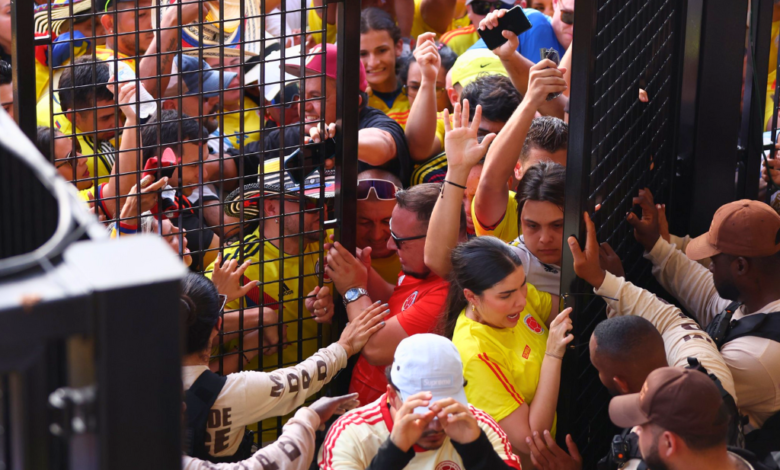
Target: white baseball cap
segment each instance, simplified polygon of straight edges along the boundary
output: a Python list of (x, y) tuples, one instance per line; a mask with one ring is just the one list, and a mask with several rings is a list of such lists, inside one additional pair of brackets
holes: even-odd
[[(390, 375), (394, 386), (398, 389), (402, 400), (406, 401), (408, 397), (417, 393), (426, 391), (433, 393), (430, 403), (447, 398), (452, 398), (464, 405), (468, 406), (464, 388), (463, 367), (459, 352), (453, 343), (445, 337), (434, 334), (417, 334), (406, 338), (400, 342), (396, 350)], [(425, 414), (430, 410), (426, 407), (417, 407), (414, 413)]]

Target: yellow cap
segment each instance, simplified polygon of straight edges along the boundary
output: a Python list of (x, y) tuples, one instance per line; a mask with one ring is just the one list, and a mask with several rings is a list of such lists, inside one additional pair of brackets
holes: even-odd
[(489, 49), (484, 48), (480, 49), (470, 49), (463, 53), (455, 62), (451, 70), (452, 82), (453, 86), (459, 83), (462, 87), (466, 86), (477, 78), (480, 74), (493, 75), (500, 75), (508, 77), (506, 70), (498, 57)]

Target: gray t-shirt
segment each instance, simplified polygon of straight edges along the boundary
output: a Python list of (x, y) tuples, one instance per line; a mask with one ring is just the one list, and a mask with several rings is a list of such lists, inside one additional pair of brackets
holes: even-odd
[(555, 295), (560, 295), (560, 282), (561, 270), (559, 266), (543, 263), (527, 248), (522, 235), (510, 243), (521, 259), (528, 282), (540, 291)]

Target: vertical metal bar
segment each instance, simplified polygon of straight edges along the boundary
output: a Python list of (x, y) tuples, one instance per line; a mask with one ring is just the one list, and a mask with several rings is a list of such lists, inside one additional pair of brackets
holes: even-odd
[(752, 0), (751, 4), (747, 65), (744, 82), (742, 121), (740, 136), (741, 147), (745, 149), (740, 167), (737, 191), (737, 198), (745, 198), (754, 199), (758, 197), (758, 184), (762, 159), (761, 155), (763, 144), (764, 117), (765, 103), (770, 51), (773, 5), (773, 0)]
[(696, 124), (694, 134), (694, 149), (692, 173), (689, 179), (694, 188), (690, 203), (692, 208), (687, 233), (697, 235), (708, 230), (713, 214), (720, 206), (733, 200), (736, 194), (734, 176), (736, 170), (738, 131), (740, 116), (739, 112), (742, 76), (742, 63), (744, 55), (744, 42), (734, 38), (744, 38), (747, 1), (738, 2), (727, 0), (708, 0), (704, 6), (702, 24), (701, 48), (702, 52), (699, 67), (698, 94), (696, 108)]
[[(591, 167), (590, 150), (592, 146), (592, 115), (590, 108), (595, 59), (594, 54), (594, 42), (596, 31), (598, 6), (596, 2), (583, 2), (575, 11), (576, 27), (573, 40), (568, 149), (565, 194), (564, 221), (564, 238), (574, 234), (583, 242), (584, 228), (582, 212), (587, 209), (588, 193), (588, 184)], [(572, 432), (577, 389), (576, 384), (580, 371), (578, 357), (570, 352), (564, 356), (558, 405), (558, 439), (563, 445), (561, 437)], [(578, 288), (582, 283), (573, 271), (573, 260), (570, 250), (564, 248), (562, 257), (561, 292), (583, 292)], [(577, 347), (590, 339), (582, 337), (583, 323), (577, 315), (585, 303), (580, 296), (566, 298), (566, 306), (574, 309), (571, 317), (573, 321), (575, 339), (573, 343)], [(583, 443), (577, 442), (581, 449)]]
[(34, 43), (34, 2), (30, 0), (13, 0), (11, 4), (12, 24), (12, 54), (14, 110), (16, 121), (22, 131), (31, 141), (35, 141), (37, 129), (36, 118), (36, 87), (35, 80), (30, 80), (30, 77), (35, 77), (35, 55), (32, 50)]
[[(337, 146), (336, 161), (336, 216), (339, 222), (337, 238), (349, 251), (354, 252), (356, 244), (355, 232), (352, 228), (356, 226), (356, 199), (358, 148), (359, 102), (359, 74), (355, 73), (355, 64), (359, 64), (360, 9), (355, 6), (348, 7), (346, 1), (338, 4), (338, 24), (337, 41), (338, 45), (337, 118), (336, 122), (337, 134), (341, 136)], [(323, 12), (323, 24), (327, 22), (326, 8)], [(326, 42), (325, 32), (322, 43)]]

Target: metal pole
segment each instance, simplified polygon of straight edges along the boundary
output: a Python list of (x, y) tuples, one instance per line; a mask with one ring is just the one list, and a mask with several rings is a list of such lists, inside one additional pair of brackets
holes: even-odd
[(34, 31), (34, 2), (30, 0), (12, 0), (12, 54), (14, 109), (15, 118), (19, 127), (30, 140), (34, 142), (37, 130), (36, 115), (35, 55), (32, 47), (35, 42)]

